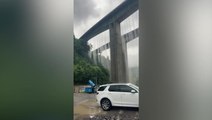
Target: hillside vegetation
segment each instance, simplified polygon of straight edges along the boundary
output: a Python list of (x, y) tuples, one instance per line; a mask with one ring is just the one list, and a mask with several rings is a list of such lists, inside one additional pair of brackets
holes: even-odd
[(91, 59), (89, 58), (88, 54), (90, 50), (90, 46), (87, 43), (87, 42), (81, 40), (74, 37), (74, 84), (77, 85), (88, 84), (88, 80), (91, 80), (96, 83), (96, 80), (98, 84), (102, 84), (110, 82), (109, 81), (109, 74), (108, 70), (104, 68), (101, 64), (97, 64), (97, 65), (93, 63)]

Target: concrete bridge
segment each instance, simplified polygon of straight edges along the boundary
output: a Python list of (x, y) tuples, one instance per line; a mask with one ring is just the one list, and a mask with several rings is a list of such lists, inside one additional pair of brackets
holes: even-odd
[(79, 38), (85, 41), (88, 41), (99, 34), (107, 30), (109, 30), (109, 36), (110, 42), (98, 47), (98, 48), (92, 51), (92, 52), (96, 54), (100, 53), (105, 50), (110, 48), (110, 76), (111, 82), (129, 82), (128, 71), (127, 49), (126, 44), (126, 43), (140, 36), (137, 34), (139, 33), (139, 29), (137, 28), (123, 35), (121, 35), (121, 28), (120, 23), (123, 21), (138, 10), (138, 0), (126, 0), (108, 14), (102, 19), (98, 22)]

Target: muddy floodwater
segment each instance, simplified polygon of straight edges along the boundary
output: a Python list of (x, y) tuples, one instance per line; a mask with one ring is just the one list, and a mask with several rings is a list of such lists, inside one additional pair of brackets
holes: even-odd
[(74, 120), (137, 120), (139, 119), (138, 112), (138, 108), (133, 108), (115, 107), (113, 108), (109, 111), (103, 111), (100, 106), (96, 103), (95, 94), (77, 93), (79, 94), (74, 94)]

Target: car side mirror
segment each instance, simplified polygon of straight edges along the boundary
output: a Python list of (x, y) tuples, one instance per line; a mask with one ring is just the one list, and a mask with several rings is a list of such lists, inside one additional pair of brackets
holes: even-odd
[(131, 90), (131, 93), (136, 93), (136, 91), (135, 90)]

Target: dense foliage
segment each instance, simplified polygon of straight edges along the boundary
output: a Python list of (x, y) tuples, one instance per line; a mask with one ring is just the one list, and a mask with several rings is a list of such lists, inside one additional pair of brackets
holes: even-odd
[(110, 82), (109, 81), (109, 73), (107, 69), (106, 70), (103, 66), (99, 65), (101, 64), (95, 65), (89, 57), (88, 54), (90, 50), (90, 46), (85, 41), (78, 39), (74, 38), (74, 83), (77, 84), (88, 84), (88, 80), (91, 80), (96, 83), (96, 80), (98, 84), (102, 84)]

